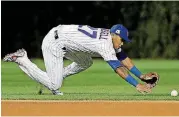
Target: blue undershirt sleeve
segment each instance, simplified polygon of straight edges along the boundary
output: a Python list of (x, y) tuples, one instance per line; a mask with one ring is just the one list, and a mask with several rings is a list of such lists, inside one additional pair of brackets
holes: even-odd
[(110, 60), (106, 62), (114, 69), (112, 70), (116, 70), (119, 66), (120, 68), (121, 64), (119, 60)]

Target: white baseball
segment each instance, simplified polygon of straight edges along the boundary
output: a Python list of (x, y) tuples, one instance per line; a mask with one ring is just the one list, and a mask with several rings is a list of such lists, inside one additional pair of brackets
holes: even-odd
[(172, 90), (171, 92), (171, 96), (178, 96), (178, 92), (176, 90)]

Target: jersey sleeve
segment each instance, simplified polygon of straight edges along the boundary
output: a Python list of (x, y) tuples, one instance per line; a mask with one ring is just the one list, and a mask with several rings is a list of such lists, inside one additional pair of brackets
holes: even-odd
[(118, 60), (116, 56), (116, 53), (112, 45), (109, 44), (104, 42), (104, 44), (103, 42), (98, 50), (98, 52), (102, 57), (105, 61), (116, 60)]
[(107, 53), (102, 55), (103, 59), (110, 65), (113, 70), (115, 70), (121, 66), (121, 63), (116, 56), (115, 50), (114, 52), (112, 51), (108, 51)]
[(116, 53), (113, 47), (114, 46), (111, 46), (107, 44), (106, 45), (104, 44), (100, 50), (99, 53), (102, 57), (104, 60), (105, 61), (111, 66), (113, 70), (116, 70), (119, 66), (120, 68), (121, 64), (117, 57), (116, 58)]

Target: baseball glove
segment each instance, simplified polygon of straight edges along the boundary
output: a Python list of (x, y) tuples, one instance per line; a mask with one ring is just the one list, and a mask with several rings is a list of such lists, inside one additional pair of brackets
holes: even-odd
[(144, 74), (141, 79), (143, 82), (146, 82), (148, 87), (151, 88), (155, 87), (158, 83), (159, 79), (159, 75), (155, 72), (149, 72), (151, 73)]

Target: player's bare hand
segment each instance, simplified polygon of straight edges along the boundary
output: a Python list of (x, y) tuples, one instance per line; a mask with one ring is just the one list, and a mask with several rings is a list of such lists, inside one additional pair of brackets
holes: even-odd
[(136, 87), (137, 91), (138, 91), (143, 94), (147, 93), (151, 93), (153, 91), (145, 84), (138, 84)]

